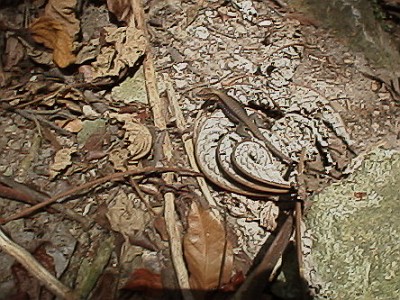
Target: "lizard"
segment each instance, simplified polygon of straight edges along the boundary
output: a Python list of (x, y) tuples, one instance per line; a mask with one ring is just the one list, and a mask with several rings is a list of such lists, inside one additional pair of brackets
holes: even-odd
[[(200, 169), (207, 179), (216, 185), (225, 190), (257, 199), (266, 198), (270, 198), (271, 194), (286, 194), (291, 192), (291, 186), (278, 186), (273, 183), (261, 184), (257, 183), (254, 178), (240, 180), (236, 180), (239, 175), (232, 177), (230, 166), (224, 167), (222, 162), (232, 156), (228, 154), (225, 159), (221, 160), (220, 138), (224, 135), (224, 125), (218, 125), (209, 120), (207, 116), (204, 115), (197, 119), (195, 125), (194, 148), (194, 155)], [(224, 124), (228, 124), (226, 120)]]
[(292, 159), (277, 149), (261, 132), (258, 126), (255, 124), (253, 119), (248, 115), (246, 111), (243, 107), (241, 103), (234, 98), (228, 95), (224, 92), (220, 90), (213, 88), (204, 88), (199, 91), (198, 96), (212, 96), (218, 98), (217, 103), (224, 113), (233, 123), (243, 126), (249, 130), (257, 139), (261, 140), (272, 153), (274, 155), (283, 162), (289, 165), (289, 166), (293, 166), (294, 162)]

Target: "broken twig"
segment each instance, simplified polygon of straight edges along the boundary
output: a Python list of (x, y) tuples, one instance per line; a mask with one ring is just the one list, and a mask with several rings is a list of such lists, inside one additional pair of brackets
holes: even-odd
[[(24, 184), (14, 181), (12, 178), (4, 176), (0, 174), (0, 191), (0, 195), (7, 198), (16, 200), (33, 205), (45, 201), (50, 198), (48, 196), (33, 189), (29, 187)], [(49, 211), (53, 211), (53, 209), (63, 214), (67, 218), (81, 223), (84, 228), (88, 229), (94, 221), (86, 216), (85, 218), (74, 211), (65, 207), (62, 204), (56, 203), (51, 205), (51, 208), (46, 209)], [(3, 184), (7, 186), (3, 186)]]
[(0, 224), (4, 224), (8, 222), (31, 214), (36, 211), (53, 203), (60, 200), (64, 200), (69, 197), (78, 193), (92, 188), (101, 184), (105, 183), (109, 181), (118, 180), (122, 179), (128, 176), (140, 175), (154, 173), (177, 172), (181, 174), (192, 176), (201, 176), (201, 174), (190, 170), (180, 169), (173, 167), (147, 167), (145, 168), (116, 173), (97, 179), (93, 180), (82, 185), (56, 195), (45, 201), (23, 210), (7, 218), (1, 220)]
[(281, 227), (274, 240), (265, 254), (261, 262), (247, 278), (240, 288), (237, 291), (232, 299), (236, 300), (247, 299), (261, 299), (261, 295), (263, 291), (265, 285), (279, 259), (282, 255), (288, 244), (291, 236), (293, 223), (293, 217), (289, 214)]
[[(155, 126), (161, 130), (166, 130), (166, 120), (164, 112), (168, 110), (165, 102), (161, 101), (157, 87), (157, 81), (155, 72), (153, 55), (150, 48), (149, 36), (146, 25), (142, 3), (140, 0), (131, 0), (134, 18), (130, 19), (130, 26), (135, 26), (144, 32), (146, 37), (147, 43), (145, 58), (143, 63), (147, 94), (153, 114)], [(164, 196), (165, 203), (164, 208), (164, 214), (168, 233), (171, 252), (171, 257), (177, 277), (179, 285), (182, 291), (182, 295), (185, 300), (189, 300), (193, 299), (193, 295), (191, 294), (188, 276), (188, 272), (183, 258), (182, 241), (181, 234), (176, 220), (175, 211), (175, 198), (173, 193), (166, 193)], [(169, 135), (166, 134), (163, 147), (164, 154), (167, 161), (171, 161), (173, 150), (171, 141)], [(164, 174), (164, 180), (168, 183), (172, 183), (173, 178), (171, 174)]]
[(74, 300), (78, 298), (71, 289), (66, 286), (59, 281), (45, 268), (26, 250), (8, 238), (5, 234), (0, 227), (0, 248), (5, 252), (14, 258), (37, 279), (50, 291), (55, 295), (62, 299)]

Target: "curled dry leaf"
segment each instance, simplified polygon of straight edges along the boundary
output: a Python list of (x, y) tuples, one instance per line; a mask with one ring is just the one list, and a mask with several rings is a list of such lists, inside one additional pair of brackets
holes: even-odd
[(96, 58), (96, 61), (92, 65), (94, 69), (93, 74), (94, 79), (112, 76), (120, 76), (123, 70), (133, 67), (137, 61), (144, 53), (146, 45), (146, 40), (143, 32), (133, 27), (121, 27), (117, 28), (113, 27), (104, 27), (105, 35), (105, 44), (101, 49), (99, 54)]
[(24, 58), (25, 54), (25, 50), (21, 42), (16, 38), (11, 36), (7, 39), (6, 43), (5, 56), (4, 70), (7, 71), (11, 70), (14, 66), (18, 65), (19, 62)]
[(141, 268), (134, 271), (130, 276), (128, 280), (125, 284), (123, 288), (124, 290), (137, 291), (143, 291), (149, 293), (149, 296), (155, 296), (162, 291), (163, 287), (162, 282), (161, 275), (152, 272), (143, 268)]
[(129, 153), (127, 149), (123, 149), (118, 148), (114, 149), (109, 153), (109, 161), (112, 162), (113, 165), (115, 170), (119, 171), (123, 171), (122, 172), (127, 170), (127, 159), (129, 155)]
[(277, 225), (277, 220), (279, 213), (279, 207), (272, 201), (268, 201), (263, 207), (260, 212), (260, 225), (270, 231), (276, 230), (275, 229)]
[(80, 28), (80, 21), (76, 18), (75, 13), (77, 4), (77, 0), (49, 0), (45, 8), (45, 15), (52, 18), (56, 20), (62, 24), (65, 30), (72, 39), (74, 39), (75, 35), (79, 32)]
[(83, 126), (82, 123), (82, 121), (78, 119), (73, 119), (71, 120), (63, 120), (55, 121), (55, 124), (65, 129), (70, 132), (75, 133), (77, 133), (81, 131)]
[(59, 173), (61, 171), (65, 169), (72, 164), (71, 157), (72, 154), (78, 150), (74, 147), (70, 148), (62, 149), (55, 154), (54, 161), (50, 166), (50, 170), (49, 171), (50, 175), (50, 179), (54, 179)]
[(73, 40), (66, 30), (62, 23), (50, 17), (42, 16), (34, 21), (29, 28), (33, 38), (36, 42), (44, 45), (44, 46), (53, 50), (53, 60), (56, 65), (62, 68), (67, 67), (75, 61), (75, 57), (72, 52), (73, 48)]
[(125, 23), (129, 23), (130, 17), (132, 13), (132, 9), (131, 2), (133, 1), (127, 0), (107, 0), (107, 4), (108, 10), (114, 14), (117, 18), (120, 21), (124, 21)]
[(130, 161), (136, 161), (142, 158), (147, 155), (150, 151), (152, 146), (152, 136), (148, 128), (142, 124), (135, 122), (131, 114), (125, 114), (111, 113), (110, 117), (117, 119), (119, 121), (124, 123), (123, 127), (126, 131), (124, 137), (129, 143), (128, 149), (130, 156)]
[(39, 18), (31, 24), (30, 31), (34, 40), (53, 50), (53, 60), (56, 65), (62, 68), (64, 68), (75, 62), (75, 56), (73, 53), (73, 42), (80, 29), (80, 25), (79, 21), (75, 16), (77, 0), (49, 0), (46, 6), (44, 15)]
[[(51, 299), (51, 295), (49, 291), (45, 289), (41, 289), (38, 280), (33, 277), (20, 263), (15, 262), (11, 267), (11, 271), (14, 278), (16, 294), (12, 295), (14, 296), (9, 295), (10, 298), (19, 299)], [(55, 274), (55, 267), (53, 258), (46, 252), (46, 245), (43, 243), (36, 248), (32, 254), (37, 261), (53, 274)], [(20, 297), (16, 296), (19, 295)]]
[[(209, 290), (217, 288), (219, 283), (220, 274), (222, 271), (221, 284), (229, 282), (233, 267), (233, 251), (231, 242), (227, 240), (224, 227), (209, 211), (201, 208), (193, 201), (188, 218), (188, 230), (184, 237), (184, 253), (190, 275), (190, 284), (192, 289)], [(223, 264), (223, 268), (221, 271), (222, 262), (224, 255), (225, 250), (225, 260)]]
[(149, 214), (144, 212), (143, 210), (135, 207), (132, 200), (128, 198), (128, 197), (122, 190), (118, 193), (110, 204), (106, 215), (108, 219), (113, 230), (121, 233), (129, 243), (129, 237), (134, 235), (136, 232), (140, 232), (144, 231), (146, 224), (149, 222), (150, 218)]
[(129, 197), (124, 191), (120, 190), (118, 193), (109, 204), (106, 216), (109, 221), (112, 230), (121, 233), (125, 241), (122, 245), (119, 257), (119, 261), (121, 265), (132, 264), (133, 260), (139, 255), (143, 255), (143, 251), (147, 251), (140, 247), (131, 245), (130, 241), (130, 237), (134, 236), (138, 232), (143, 232), (150, 220), (150, 214), (145, 212), (144, 210), (136, 207), (132, 198), (132, 193)]

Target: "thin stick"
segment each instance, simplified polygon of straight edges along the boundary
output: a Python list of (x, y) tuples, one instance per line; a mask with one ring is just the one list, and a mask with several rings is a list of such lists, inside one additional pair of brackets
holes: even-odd
[[(11, 194), (6, 198), (10, 198), (25, 202), (34, 205), (41, 202), (45, 201), (49, 199), (48, 195), (43, 194), (21, 183), (16, 182), (12, 178), (4, 176), (0, 174), (0, 182), (12, 188), (13, 188), (13, 194)], [(56, 203), (51, 205), (51, 208), (45, 208), (50, 211), (54, 210), (62, 213), (66, 217), (70, 219), (78, 222), (82, 224), (85, 229), (89, 229), (94, 220), (86, 216), (84, 217), (80, 215), (74, 211), (65, 207), (62, 204)], [(3, 188), (0, 187), (3, 191), (7, 191)]]
[[(176, 124), (177, 128), (183, 132), (186, 127), (186, 122), (184, 118), (171, 82), (168, 76), (164, 76), (164, 79), (166, 86), (167, 95), (173, 109), (174, 116), (176, 117)], [(196, 178), (200, 188), (205, 198), (209, 204), (212, 212), (217, 219), (221, 219), (219, 212), (217, 209), (218, 205), (214, 198), (213, 198), (209, 189), (207, 183), (203, 177)], [(190, 165), (196, 172), (200, 172), (194, 154), (194, 150), (193, 143), (192, 139), (188, 138), (189, 134), (183, 134), (182, 139), (184, 146)]]
[(305, 43), (300, 43), (299, 42), (295, 43), (292, 43), (284, 45), (276, 49), (267, 55), (271, 56), (276, 53), (286, 48), (297, 46), (304, 47), (308, 47), (312, 48), (310, 46), (303, 44)]
[(154, 216), (157, 215), (157, 214), (148, 202), (146, 198), (136, 180), (132, 177), (130, 177), (130, 182), (132, 186), (136, 192), (138, 196), (142, 201), (145, 205), (148, 211), (152, 213)]
[[(297, 259), (299, 267), (299, 277), (304, 281), (304, 265), (303, 261), (302, 242), (301, 226), (302, 216), (302, 201), (297, 201), (295, 205), (295, 235), (296, 251)], [(298, 167), (298, 184), (299, 182), (298, 196), (299, 200), (305, 201), (306, 197), (305, 185), (304, 178), (304, 167), (306, 152), (306, 148), (303, 148), (300, 155)]]
[(19, 114), (25, 118), (29, 120), (36, 121), (37, 123), (37, 121), (53, 129), (63, 135), (67, 136), (71, 136), (74, 135), (70, 132), (58, 126), (47, 120), (41, 116), (40, 115), (34, 116), (24, 110), (18, 109), (9, 109)]
[(160, 173), (169, 172), (176, 172), (187, 175), (192, 176), (201, 176), (201, 174), (194, 172), (190, 170), (180, 169), (173, 167), (147, 167), (135, 170), (131, 170), (124, 172), (120, 172), (105, 176), (101, 178), (93, 180), (82, 185), (56, 195), (52, 197), (45, 201), (23, 210), (7, 218), (1, 220), (0, 224), (4, 224), (8, 222), (31, 214), (36, 211), (53, 203), (59, 200), (64, 199), (82, 191), (89, 189), (106, 182), (115, 180), (119, 180), (128, 176), (139, 175), (158, 172)]
[(223, 251), (222, 256), (220, 269), (218, 281), (218, 289), (222, 288), (221, 287), (222, 280), (224, 273), (226, 257), (227, 245), (228, 243), (227, 228), (226, 211), (224, 211), (223, 221), (224, 223), (224, 239), (225, 237)]
[(66, 286), (62, 283), (56, 278), (33, 257), (30, 253), (7, 237), (0, 227), (0, 248), (5, 252), (14, 258), (37, 279), (50, 291), (59, 298), (64, 299), (72, 300), (78, 298), (71, 289)]
[[(149, 36), (145, 22), (144, 12), (141, 0), (131, 0), (133, 15), (129, 25), (133, 27), (136, 23), (136, 27), (144, 32), (147, 40), (146, 55), (143, 64), (146, 88), (150, 105), (152, 108), (155, 126), (162, 130), (166, 129), (167, 122), (165, 116), (167, 110), (167, 106), (165, 102), (161, 101), (157, 87), (157, 82), (154, 65), (153, 55), (150, 48)], [(183, 258), (182, 238), (177, 221), (175, 210), (175, 197), (173, 193), (166, 193), (164, 196), (165, 201), (164, 208), (164, 216), (169, 237), (169, 241), (171, 253), (171, 257), (182, 295), (185, 300), (190, 300), (194, 299), (190, 291), (189, 278), (185, 262)], [(168, 132), (165, 137), (163, 148), (166, 160), (169, 161), (173, 158), (173, 148)], [(168, 183), (172, 183), (173, 179), (173, 174), (169, 173), (164, 175), (164, 180)]]
[(292, 233), (293, 217), (289, 214), (284, 222), (271, 245), (266, 252), (261, 262), (248, 276), (244, 282), (231, 299), (235, 300), (250, 299), (260, 299), (266, 283), (265, 281), (269, 278), (275, 266), (289, 243), (290, 237)]

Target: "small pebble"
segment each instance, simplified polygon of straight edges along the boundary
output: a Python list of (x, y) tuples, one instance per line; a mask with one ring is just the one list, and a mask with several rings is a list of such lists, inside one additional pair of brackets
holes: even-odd
[(258, 23), (258, 25), (262, 27), (267, 27), (272, 25), (274, 23), (270, 20), (265, 20)]

